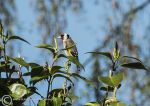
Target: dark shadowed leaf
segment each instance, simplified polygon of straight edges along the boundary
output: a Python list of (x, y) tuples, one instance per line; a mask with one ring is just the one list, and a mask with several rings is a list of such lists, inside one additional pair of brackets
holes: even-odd
[(111, 53), (107, 52), (86, 52), (89, 53), (100, 55), (103, 55), (107, 57), (112, 61), (112, 57)]
[(73, 81), (67, 76), (66, 76), (62, 74), (56, 74), (53, 76), (53, 80), (54, 80), (54, 78), (58, 78), (56, 77), (61, 78), (61, 77), (64, 78), (72, 83), (72, 85), (74, 85)]
[(123, 56), (120, 58), (127, 58), (136, 60), (142, 63), (140, 59), (134, 57), (128, 56)]
[(31, 65), (31, 69), (32, 68), (40, 66), (39, 64), (35, 63), (28, 63), (30, 67)]
[(62, 58), (60, 57), (67, 58), (67, 56), (63, 54), (59, 54), (57, 58)]
[(30, 83), (31, 84), (35, 85), (36, 83), (43, 80), (48, 78), (50, 76), (48, 75), (44, 75), (42, 76), (36, 76), (31, 78)]
[(10, 36), (8, 39), (8, 41), (13, 40), (20, 40), (25, 42), (29, 44), (31, 44), (29, 42), (22, 38), (18, 36)]
[(50, 73), (53, 74), (60, 70), (60, 69), (64, 67), (58, 66), (53, 66), (51, 69)]
[[(104, 91), (113, 92), (114, 88), (115, 87), (107, 86), (103, 86), (105, 87), (101, 87), (100, 90)], [(121, 85), (120, 83), (117, 88), (118, 90), (121, 86)]]
[(101, 76), (97, 79), (100, 79), (98, 80), (108, 85), (113, 87), (117, 87), (121, 82), (123, 79), (124, 75), (121, 71), (121, 73), (119, 73), (111, 77), (105, 77)]
[(135, 62), (131, 63), (128, 63), (120, 65), (123, 67), (135, 69), (140, 69), (149, 70), (140, 62)]
[(56, 88), (58, 89), (53, 89), (50, 93), (49, 91), (49, 96), (50, 98), (54, 96), (57, 96), (62, 93), (63, 94), (64, 93), (64, 89), (60, 88)]
[(85, 106), (102, 106), (97, 102), (89, 102), (84, 105)]
[(21, 65), (22, 66), (26, 67), (28, 69), (29, 68), (29, 64), (26, 62), (25, 61), (23, 58), (17, 58), (19, 57), (13, 58), (10, 57), (8, 58), (15, 62)]
[(44, 70), (43, 66), (36, 66), (38, 67), (33, 67), (31, 70), (31, 77), (42, 75), (43, 70)]

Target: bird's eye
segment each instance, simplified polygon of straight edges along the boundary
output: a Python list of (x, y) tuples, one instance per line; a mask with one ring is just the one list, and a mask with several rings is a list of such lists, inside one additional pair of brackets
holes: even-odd
[(70, 35), (67, 34), (67, 39), (70, 38)]
[(61, 39), (65, 38), (64, 37), (63, 33), (61, 36)]

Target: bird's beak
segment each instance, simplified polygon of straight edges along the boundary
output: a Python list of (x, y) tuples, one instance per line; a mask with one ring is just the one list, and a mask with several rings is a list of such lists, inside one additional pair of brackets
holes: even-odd
[(59, 39), (61, 39), (61, 36), (56, 37)]

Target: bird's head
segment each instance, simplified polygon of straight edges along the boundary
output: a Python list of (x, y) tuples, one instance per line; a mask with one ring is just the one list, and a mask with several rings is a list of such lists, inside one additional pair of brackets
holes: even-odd
[(57, 38), (59, 38), (63, 40), (64, 41), (70, 38), (70, 35), (69, 35), (65, 33), (64, 33), (62, 34)]

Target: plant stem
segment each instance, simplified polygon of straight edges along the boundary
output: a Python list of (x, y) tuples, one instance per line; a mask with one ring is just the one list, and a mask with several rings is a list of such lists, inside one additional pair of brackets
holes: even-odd
[(8, 77), (7, 67), (7, 63), (6, 50), (6, 45), (4, 41), (3, 45), (4, 43), (4, 56), (5, 66), (6, 76), (8, 79), (9, 75)]
[(115, 99), (116, 97), (117, 87), (114, 87), (113, 96)]
[(49, 79), (47, 79), (48, 83), (47, 96), (47, 100), (48, 98), (48, 96), (51, 83), (51, 75)]

